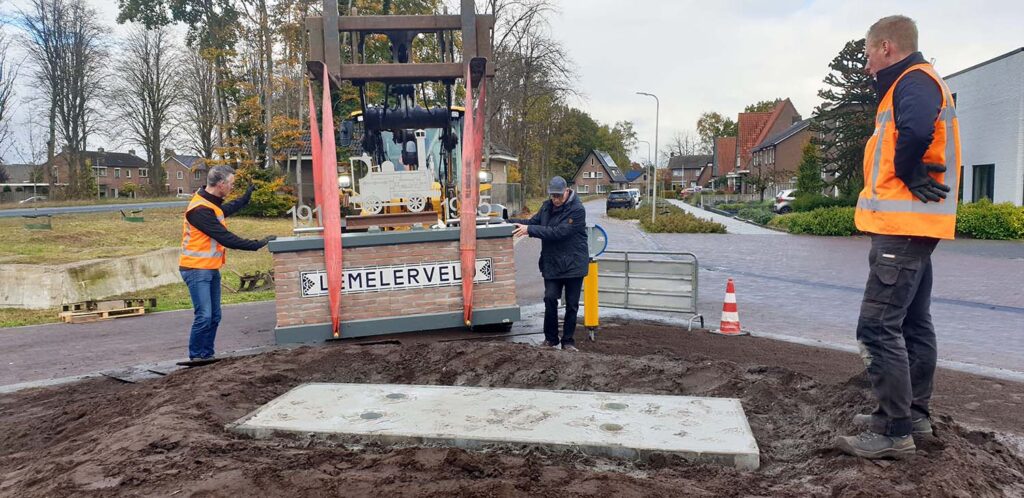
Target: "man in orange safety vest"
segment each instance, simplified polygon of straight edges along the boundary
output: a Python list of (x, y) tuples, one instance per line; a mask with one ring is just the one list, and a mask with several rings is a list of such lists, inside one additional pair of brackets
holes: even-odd
[(840, 437), (836, 447), (848, 453), (866, 458), (901, 457), (917, 451), (912, 435), (932, 435), (929, 406), (936, 363), (936, 337), (930, 314), (932, 279), (931, 255), (941, 239), (954, 239), (960, 166), (959, 124), (955, 113), (955, 102), (945, 83), (917, 49), (917, 25), (906, 16), (890, 16), (873, 23), (866, 36), (867, 69), (873, 77), (879, 98), (874, 131), (864, 150), (864, 185), (854, 214), (858, 229), (871, 235), (870, 269), (857, 326), (857, 338), (878, 406), (872, 413), (856, 415), (853, 422), (865, 429), (860, 435)]

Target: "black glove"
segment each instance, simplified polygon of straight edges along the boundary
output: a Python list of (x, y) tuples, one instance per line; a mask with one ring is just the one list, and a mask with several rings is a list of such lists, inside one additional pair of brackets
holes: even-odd
[(275, 235), (273, 235), (265, 237), (259, 241), (260, 245), (260, 247), (262, 247), (266, 246), (269, 242), (274, 240), (277, 238)]
[(935, 164), (925, 164), (926, 173), (911, 183), (907, 185), (908, 189), (923, 203), (932, 202), (937, 202), (947, 197), (947, 193), (951, 190), (950, 187), (935, 180), (927, 173), (944, 173), (946, 169), (945, 165)]
[(256, 187), (255, 183), (250, 183), (245, 193), (245, 195), (250, 195), (254, 191)]

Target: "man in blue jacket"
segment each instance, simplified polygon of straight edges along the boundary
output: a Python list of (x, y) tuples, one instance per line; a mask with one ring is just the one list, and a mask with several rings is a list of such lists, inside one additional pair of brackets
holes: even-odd
[[(545, 282), (545, 315), (544, 324), (545, 346), (555, 348), (561, 344), (563, 351), (577, 351), (573, 337), (576, 326), (580, 296), (584, 278), (588, 271), (589, 255), (586, 228), (586, 213), (583, 204), (561, 176), (555, 176), (549, 183), (547, 191), (550, 197), (532, 218), (525, 220), (509, 220), (516, 225), (514, 237), (528, 236), (541, 239), (542, 247), (539, 263), (540, 270)], [(560, 341), (558, 333), (558, 301), (564, 290), (566, 300), (566, 307), (563, 333)]]

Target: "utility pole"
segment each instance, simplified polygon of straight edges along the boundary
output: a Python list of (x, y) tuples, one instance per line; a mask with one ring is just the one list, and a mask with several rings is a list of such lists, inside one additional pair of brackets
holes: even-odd
[(658, 132), (660, 116), (660, 101), (656, 95), (650, 93), (640, 92), (636, 92), (637, 94), (642, 95), (649, 96), (655, 99), (656, 103), (656, 126), (654, 146), (654, 178), (652, 178), (652, 209), (651, 218), (652, 224), (655, 220), (656, 214), (657, 192), (657, 164), (658, 142)]

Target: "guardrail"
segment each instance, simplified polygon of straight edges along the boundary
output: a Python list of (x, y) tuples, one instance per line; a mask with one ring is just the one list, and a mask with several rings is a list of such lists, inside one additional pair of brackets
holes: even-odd
[(697, 312), (698, 292), (698, 261), (695, 255), (687, 252), (633, 251), (607, 251), (595, 260), (599, 263), (599, 305), (607, 307), (680, 313), (689, 315), (688, 330), (692, 330), (693, 323), (697, 320), (704, 326), (703, 316)]

